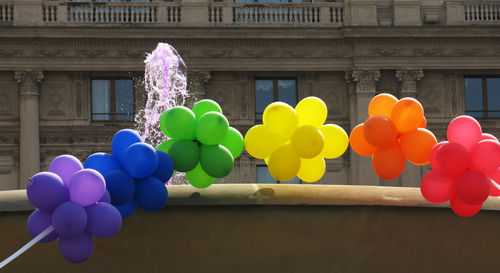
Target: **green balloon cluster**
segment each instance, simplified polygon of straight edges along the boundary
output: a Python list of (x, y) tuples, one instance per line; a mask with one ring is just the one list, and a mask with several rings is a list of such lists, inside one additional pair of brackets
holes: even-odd
[(174, 163), (174, 170), (181, 172), (185, 172), (189, 183), (195, 187), (200, 188), (205, 188), (212, 184), (216, 178), (221, 178), (227, 176), (232, 170), (234, 166), (234, 158), (238, 157), (243, 150), (244, 144), (242, 135), (238, 130), (230, 126), (219, 105), (213, 100), (205, 99), (197, 102), (194, 106), (192, 110), (183, 106), (177, 106), (167, 110), (162, 115), (160, 121), (160, 126), (163, 133), (171, 139), (165, 141), (156, 148), (167, 153), (171, 156)]

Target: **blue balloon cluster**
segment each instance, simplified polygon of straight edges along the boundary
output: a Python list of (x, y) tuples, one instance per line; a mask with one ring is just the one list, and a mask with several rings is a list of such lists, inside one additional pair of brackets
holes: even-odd
[(124, 129), (117, 132), (114, 136), (111, 143), (112, 155), (105, 153), (95, 153), (88, 157), (84, 164), (85, 168), (95, 169), (103, 175), (106, 181), (106, 186), (107, 190), (110, 194), (111, 202), (120, 212), (123, 218), (132, 214), (138, 206), (143, 209), (149, 211), (156, 211), (163, 208), (168, 198), (168, 193), (164, 184), (171, 178), (174, 170), (173, 162), (170, 156), (162, 151), (156, 150), (150, 145), (142, 141), (138, 133), (131, 129)]
[(27, 223), (28, 231), (33, 238), (51, 226), (55, 229), (40, 241), (49, 242), (59, 238), (59, 249), (63, 257), (70, 262), (77, 263), (83, 262), (90, 258), (94, 248), (94, 240), (92, 236), (106, 238), (114, 235), (121, 229), (122, 218), (118, 210), (112, 205), (108, 203), (109, 195), (106, 190), (104, 177), (98, 172), (92, 169), (84, 169), (80, 161), (72, 155), (61, 155), (53, 160), (47, 172), (41, 172), (31, 177), (27, 186), (27, 196), (36, 209), (29, 217)]

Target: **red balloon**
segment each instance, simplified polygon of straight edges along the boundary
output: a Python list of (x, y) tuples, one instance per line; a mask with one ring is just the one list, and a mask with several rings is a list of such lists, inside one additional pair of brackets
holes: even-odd
[(490, 193), (490, 180), (482, 173), (478, 171), (471, 170), (466, 172), (460, 176), (457, 180), (456, 185), (456, 193), (460, 200), (469, 205), (479, 205), (483, 203), (488, 197)]
[[(487, 177), (491, 179), (491, 186), (490, 195), (493, 196), (500, 196), (500, 168), (496, 170), (487, 174)], [(496, 185), (498, 186), (495, 186)]]
[(470, 151), (475, 144), (482, 138), (482, 131), (479, 123), (473, 118), (469, 116), (459, 116), (452, 120), (449, 125), (447, 131), (447, 137), (449, 142), (460, 143), (465, 147), (467, 151)]
[(490, 181), (490, 196), (500, 196), (500, 185), (498, 185), (495, 181), (491, 180)]
[(477, 170), (486, 173), (492, 172), (500, 167), (500, 143), (490, 139), (486, 140), (483, 140), (478, 143), (472, 148), (470, 156), (471, 161), (470, 164), (470, 169)]
[(376, 147), (381, 148), (385, 148), (393, 145), (396, 141), (398, 134), (397, 130), (392, 121), (388, 117), (380, 115), (370, 116), (366, 121), (365, 120), (363, 133), (365, 138), (368, 143)]
[(470, 158), (469, 154), (462, 144), (456, 143), (450, 143), (452, 142), (443, 144), (441, 148), (437, 151), (436, 156), (437, 163), (441, 170), (442, 170), (449, 175), (456, 177), (464, 173), (469, 167), (470, 162)]
[(435, 169), (439, 169), (441, 168), (439, 164), (438, 165), (437, 157), (436, 159), (437, 151), (445, 144), (450, 142), (446, 141), (443, 141), (438, 143), (432, 148), (432, 149), (430, 153), (429, 160), (432, 168)]
[(396, 178), (401, 175), (405, 167), (406, 161), (401, 149), (399, 143), (396, 142), (395, 144), (387, 148), (378, 149), (372, 156), (372, 167), (377, 176), (385, 180), (391, 180)]
[(494, 135), (487, 133), (483, 133), (482, 136), (481, 140), (492, 139), (490, 140), (495, 140), (496, 142), (500, 142), (499, 141)]
[(450, 201), (450, 205), (452, 209), (458, 216), (465, 217), (469, 217), (475, 215), (481, 209), (482, 205), (482, 203), (478, 205), (469, 205), (463, 202), (456, 196), (454, 196)]
[(422, 194), (426, 200), (432, 203), (441, 203), (445, 202), (449, 200), (454, 196), (455, 192), (455, 183), (456, 179), (450, 177), (438, 170), (431, 170), (424, 176), (421, 183), (420, 188)]

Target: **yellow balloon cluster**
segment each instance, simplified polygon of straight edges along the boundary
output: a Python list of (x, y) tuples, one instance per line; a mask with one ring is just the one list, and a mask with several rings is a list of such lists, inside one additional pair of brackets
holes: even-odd
[(332, 159), (338, 157), (344, 153), (348, 146), (349, 140), (347, 134), (340, 126), (332, 124), (324, 124), (327, 117), (327, 108), (325, 103), (317, 97), (307, 97), (300, 101), (295, 108), (283, 102), (274, 102), (267, 106), (263, 114), (263, 124), (252, 127), (245, 136), (244, 141), (245, 148), (249, 154), (256, 158), (264, 159), (269, 168), (269, 172), (278, 181), (288, 181), (297, 176), (304, 182), (315, 182), (323, 177), (326, 167), (324, 158)]

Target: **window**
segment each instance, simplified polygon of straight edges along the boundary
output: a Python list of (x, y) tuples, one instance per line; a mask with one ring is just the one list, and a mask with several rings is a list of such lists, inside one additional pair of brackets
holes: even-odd
[(492, 77), (480, 76), (482, 77), (465, 77), (465, 111), (467, 115), (480, 118), (500, 118), (500, 76)]
[(296, 79), (292, 78), (261, 78), (255, 80), (255, 87), (256, 107), (255, 111), (256, 115), (256, 120), (261, 122), (263, 113), (266, 107), (271, 103), (275, 101), (281, 101), (293, 106), (294, 108), (297, 102), (297, 88)]
[(272, 177), (267, 166), (262, 165), (258, 165), (256, 166), (257, 176), (257, 183), (268, 184), (301, 184), (300, 178), (296, 177), (289, 181), (283, 182), (278, 181)]
[(130, 121), (134, 119), (134, 98), (133, 83), (131, 79), (121, 79), (118, 78), (114, 79), (92, 79), (92, 120), (117, 120)]

